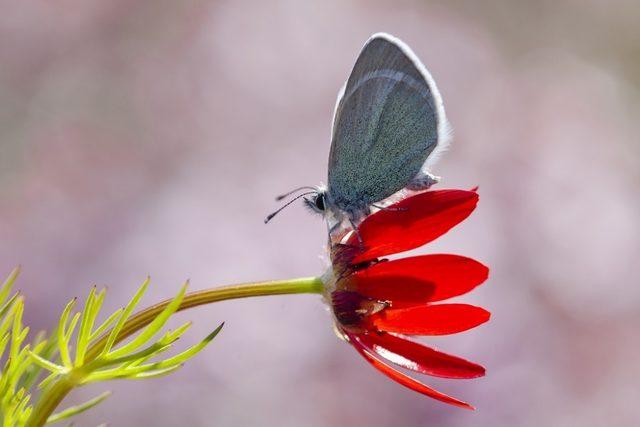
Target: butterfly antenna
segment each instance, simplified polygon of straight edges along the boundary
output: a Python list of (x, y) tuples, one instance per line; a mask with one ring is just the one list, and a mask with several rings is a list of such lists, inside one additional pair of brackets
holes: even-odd
[(266, 224), (275, 216), (284, 209), (290, 205), (297, 200), (307, 195), (314, 194), (318, 193), (316, 192), (314, 188), (314, 191), (306, 192), (302, 194), (298, 195), (298, 196), (291, 200), (274, 212), (267, 216), (264, 222)]
[(292, 190), (284, 194), (280, 195), (276, 197), (276, 201), (280, 201), (289, 196), (299, 191), (307, 189), (310, 190), (314, 190), (315, 192), (316, 188), (315, 187), (307, 186), (303, 186)]

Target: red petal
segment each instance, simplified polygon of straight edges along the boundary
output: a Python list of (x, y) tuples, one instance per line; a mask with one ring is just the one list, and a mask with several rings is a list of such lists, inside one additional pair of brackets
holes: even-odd
[[(468, 217), (475, 208), (478, 200), (478, 194), (472, 191), (460, 190), (437, 190), (417, 194), (402, 200), (385, 210), (381, 210), (367, 217), (358, 228), (365, 250), (357, 256), (352, 262), (357, 263), (405, 251), (419, 247), (437, 238)], [(355, 233), (348, 239), (348, 244), (356, 247), (360, 244)]]
[(357, 336), (363, 345), (380, 356), (404, 368), (428, 375), (457, 379), (482, 377), (485, 373), (485, 369), (481, 366), (461, 358), (441, 352), (418, 343), (387, 333), (380, 334), (370, 333)]
[(490, 313), (479, 307), (466, 304), (439, 304), (396, 309), (389, 308), (370, 316), (369, 320), (379, 329), (383, 331), (400, 333), (410, 335), (446, 335), (461, 332), (477, 326), (489, 320)]
[(379, 371), (396, 382), (410, 389), (427, 396), (440, 401), (457, 406), (473, 410), (475, 408), (467, 403), (437, 391), (395, 369), (374, 357), (368, 351), (358, 339), (355, 335), (345, 332), (353, 346), (360, 354), (364, 358)]
[(465, 294), (486, 280), (488, 276), (488, 268), (482, 264), (472, 259), (455, 255), (438, 254), (412, 257), (379, 263), (354, 273), (350, 278), (356, 291), (371, 298), (393, 302), (395, 307), (420, 303), (438, 301)]

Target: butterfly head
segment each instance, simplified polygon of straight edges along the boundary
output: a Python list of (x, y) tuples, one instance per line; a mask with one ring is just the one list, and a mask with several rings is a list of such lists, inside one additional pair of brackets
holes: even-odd
[(318, 188), (316, 192), (309, 197), (305, 197), (304, 200), (305, 205), (313, 212), (317, 213), (324, 214), (327, 208), (327, 194), (326, 189), (322, 188)]
[(276, 215), (285, 208), (297, 200), (303, 198), (305, 205), (314, 212), (324, 214), (327, 210), (327, 192), (326, 187), (322, 186), (314, 187), (304, 186), (293, 190), (285, 194), (279, 196), (275, 199), (278, 201), (282, 200), (302, 190), (310, 190), (296, 196), (266, 218), (264, 222), (267, 223)]

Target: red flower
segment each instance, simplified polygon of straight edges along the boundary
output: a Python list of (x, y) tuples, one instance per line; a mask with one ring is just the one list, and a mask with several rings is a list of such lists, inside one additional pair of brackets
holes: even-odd
[(327, 286), (338, 331), (365, 359), (381, 372), (404, 386), (443, 402), (472, 409), (471, 405), (432, 389), (391, 366), (387, 362), (418, 373), (447, 378), (472, 378), (483, 376), (485, 372), (483, 367), (458, 357), (441, 352), (408, 339), (405, 335), (445, 335), (458, 333), (475, 327), (489, 320), (490, 313), (479, 307), (458, 303), (434, 303), (466, 293), (485, 281), (488, 275), (488, 268), (476, 261), (462, 256), (445, 254), (417, 256), (389, 261), (378, 258), (419, 247), (439, 237), (471, 214), (477, 204), (478, 196), (475, 191), (453, 190), (441, 190), (424, 192), (407, 198), (366, 218), (357, 229), (361, 240), (353, 233), (344, 244), (333, 244), (331, 252), (333, 275)]

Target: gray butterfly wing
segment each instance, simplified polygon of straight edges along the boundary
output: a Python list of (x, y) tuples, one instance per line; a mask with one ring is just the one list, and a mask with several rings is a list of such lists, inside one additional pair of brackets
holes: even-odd
[(331, 150), (329, 158), (328, 191), (331, 203), (338, 208), (348, 212), (355, 212), (390, 196), (403, 188), (415, 177), (446, 132), (446, 120), (440, 95), (429, 73), (407, 46), (400, 41), (386, 34), (376, 34), (367, 41), (338, 100), (334, 116)]

